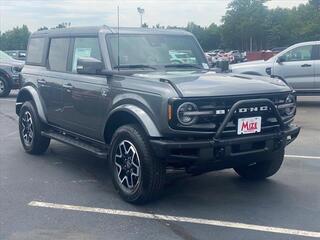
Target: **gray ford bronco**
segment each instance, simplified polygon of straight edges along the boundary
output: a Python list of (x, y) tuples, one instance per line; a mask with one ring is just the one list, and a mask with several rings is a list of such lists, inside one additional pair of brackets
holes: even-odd
[(29, 154), (40, 154), (46, 151), (52, 139), (80, 148), (108, 161), (110, 173), (115, 187), (123, 199), (132, 203), (142, 203), (158, 197), (165, 183), (166, 168), (185, 169), (187, 173), (194, 175), (232, 167), (241, 177), (252, 180), (260, 180), (275, 175), (284, 160), (284, 148), (298, 136), (300, 128), (292, 124), (296, 111), (296, 99), (292, 90), (282, 80), (252, 76), (217, 73), (209, 69), (206, 58), (199, 44), (192, 34), (181, 30), (169, 30), (125, 28), (111, 28), (104, 26), (100, 27), (70, 28), (36, 32), (30, 37), (26, 64), (22, 72), (23, 86), (17, 97), (16, 112), (19, 116), (19, 128), (21, 141), (24, 148)]

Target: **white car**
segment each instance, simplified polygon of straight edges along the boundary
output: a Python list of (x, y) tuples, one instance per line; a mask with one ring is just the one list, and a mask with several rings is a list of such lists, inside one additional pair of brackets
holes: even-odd
[(295, 89), (298, 95), (315, 95), (320, 94), (320, 41), (316, 41), (312, 42), (307, 42), (296, 44), (288, 48), (266, 61), (262, 60), (242, 63), (231, 65), (230, 69), (233, 73), (237, 73), (255, 75), (275, 77), (281, 79), (294, 89)]

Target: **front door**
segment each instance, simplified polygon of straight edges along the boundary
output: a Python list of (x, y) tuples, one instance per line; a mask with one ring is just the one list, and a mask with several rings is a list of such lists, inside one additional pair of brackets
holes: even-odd
[(274, 68), (274, 75), (280, 76), (291, 86), (296, 90), (307, 90), (315, 88), (315, 62), (313, 58), (313, 45), (308, 45), (306, 46), (301, 46), (293, 49), (283, 54), (280, 58), (282, 58), (282, 62), (279, 63), (275, 63)]
[(70, 66), (69, 72), (64, 79), (62, 87), (63, 89), (63, 105), (62, 116), (65, 128), (71, 131), (95, 139), (103, 137), (101, 131), (103, 127), (105, 116), (108, 107), (109, 99), (107, 92), (108, 86), (106, 76), (92, 75), (78, 74), (76, 70), (77, 60), (80, 57), (92, 57), (101, 60), (101, 55), (98, 38), (96, 37), (80, 37), (72, 39), (72, 60)]

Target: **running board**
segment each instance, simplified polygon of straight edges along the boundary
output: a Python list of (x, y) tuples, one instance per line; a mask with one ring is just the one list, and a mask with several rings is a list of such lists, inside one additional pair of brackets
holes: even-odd
[(50, 138), (69, 145), (82, 149), (91, 153), (95, 155), (100, 158), (107, 158), (108, 154), (107, 149), (102, 149), (91, 145), (81, 140), (74, 138), (70, 136), (61, 134), (62, 133), (50, 132), (46, 132), (42, 131), (41, 134), (42, 136)]

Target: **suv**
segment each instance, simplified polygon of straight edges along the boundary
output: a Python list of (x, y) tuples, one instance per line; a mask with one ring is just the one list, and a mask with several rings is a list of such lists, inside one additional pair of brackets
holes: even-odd
[(11, 57), (2, 51), (0, 51), (0, 97), (5, 97), (9, 95), (11, 90), (20, 88), (21, 83), (20, 80), (20, 73), (23, 67), (24, 63), (23, 61), (16, 60)]
[[(24, 84), (17, 97), (16, 112), (19, 116), (19, 129), (21, 141), (24, 148), (29, 154), (40, 154), (46, 151), (52, 139), (83, 149), (108, 161), (110, 173), (115, 187), (124, 200), (133, 203), (142, 203), (158, 197), (165, 184), (166, 168), (184, 169), (189, 173), (195, 175), (215, 170), (234, 168), (239, 175), (250, 180), (260, 180), (274, 175), (279, 169), (283, 161), (285, 147), (298, 136), (300, 128), (292, 124), (296, 111), (296, 99), (292, 90), (281, 80), (229, 74), (219, 74), (210, 70), (205, 56), (195, 37), (186, 31), (133, 28), (119, 28), (95, 27), (86, 28), (82, 27), (35, 32), (31, 35), (28, 47), (27, 61), (22, 73)], [(171, 62), (171, 51), (188, 51), (191, 57), (195, 59), (194, 64)]]
[(269, 76), (283, 80), (296, 91), (298, 95), (320, 95), (320, 41), (316, 41), (314, 42), (307, 42), (296, 44), (284, 50), (273, 57), (266, 61), (262, 60), (243, 63), (235, 64), (229, 67), (233, 73), (249, 74), (252, 75)]

